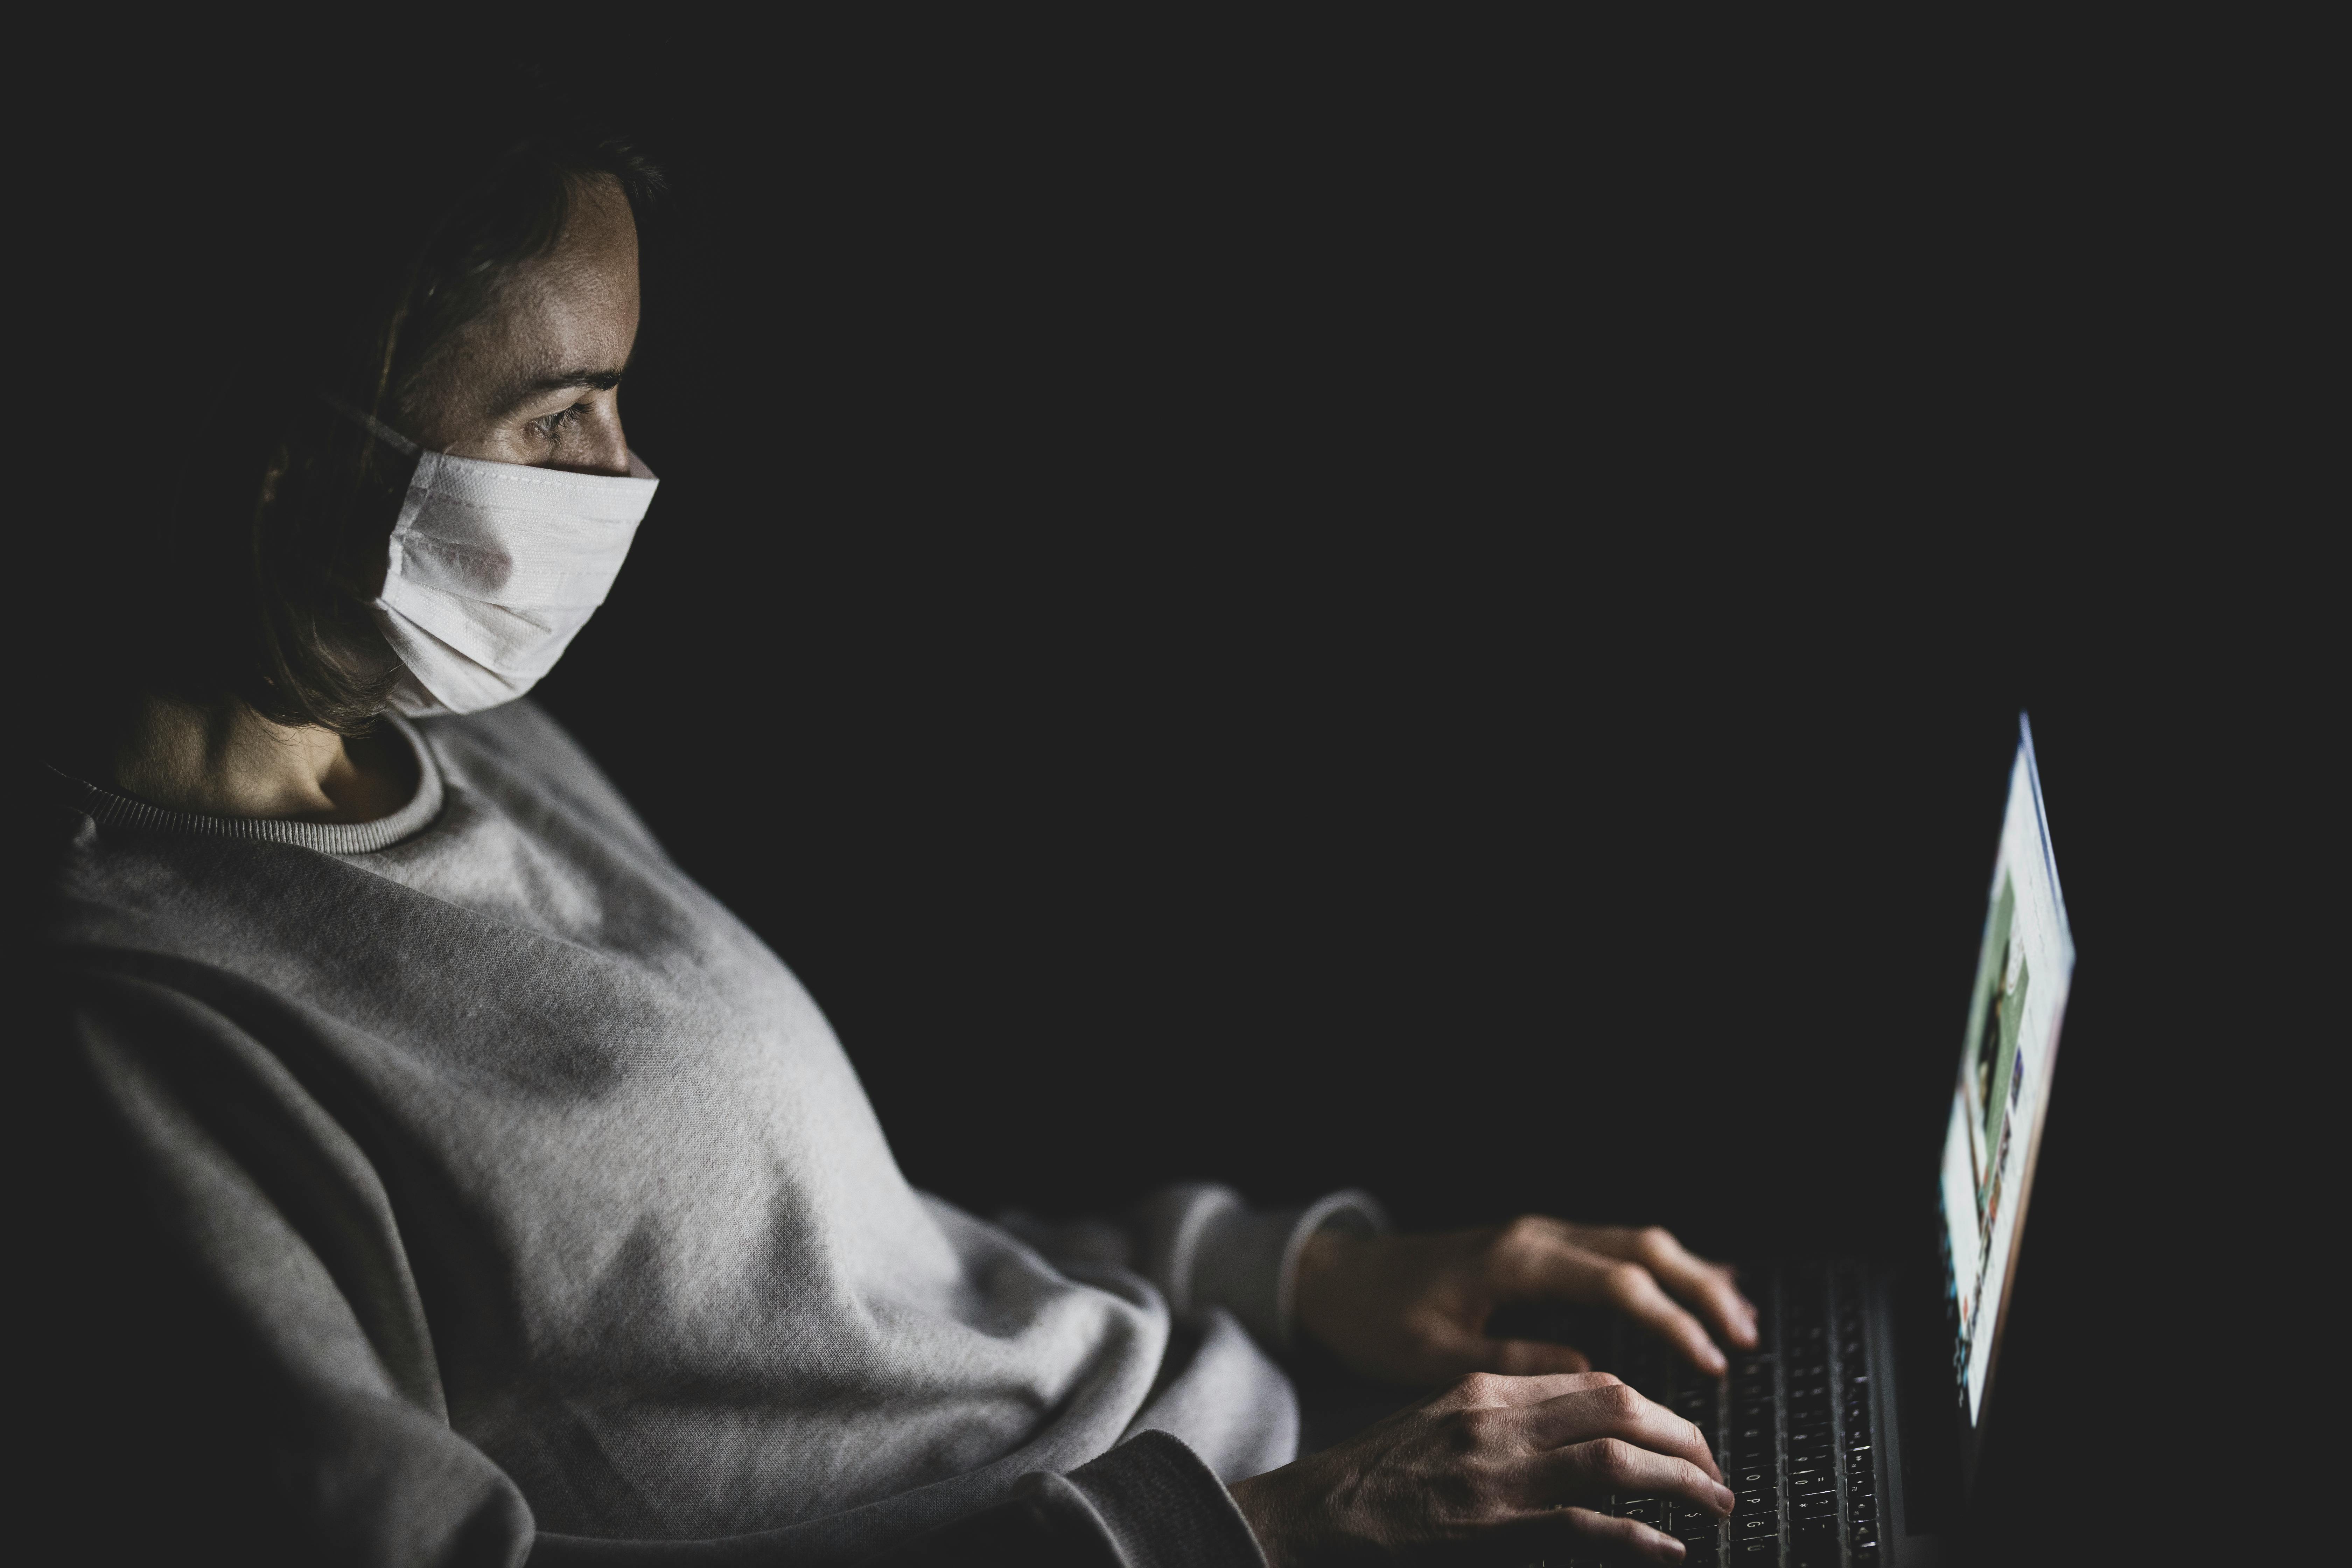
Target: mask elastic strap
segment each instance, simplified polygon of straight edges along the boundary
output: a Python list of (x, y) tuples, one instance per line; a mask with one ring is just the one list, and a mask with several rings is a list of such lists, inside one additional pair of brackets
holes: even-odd
[(325, 404), (350, 418), (380, 440), (407, 457), (416, 457), (423, 451), (420, 447), (371, 415), (331, 394), (321, 392), (317, 395)]

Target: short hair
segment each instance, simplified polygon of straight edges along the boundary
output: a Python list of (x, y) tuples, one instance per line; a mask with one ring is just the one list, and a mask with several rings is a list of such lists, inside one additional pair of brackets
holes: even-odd
[(340, 401), (401, 428), (422, 374), (457, 331), (489, 309), (506, 278), (552, 247), (585, 187), (609, 177), (641, 218), (664, 188), (663, 174), (628, 135), (599, 115), (563, 104), (532, 72), (476, 73), (403, 84), (407, 111), (380, 130), (381, 105), (361, 109), (368, 126), (352, 129), (352, 106), (272, 104), (234, 124), (193, 127), (214, 155), (172, 165), (155, 205), (183, 220), (162, 230), (175, 251), (153, 258), (131, 337), (173, 344), (158, 373), (189, 384), (146, 492), (146, 516), (119, 536), (131, 546), (92, 561), (115, 633), (80, 673), (111, 699), (141, 692), (206, 703), (234, 698), (271, 721), (362, 734), (383, 711), (400, 674), (368, 608), (411, 462), (331, 406)]

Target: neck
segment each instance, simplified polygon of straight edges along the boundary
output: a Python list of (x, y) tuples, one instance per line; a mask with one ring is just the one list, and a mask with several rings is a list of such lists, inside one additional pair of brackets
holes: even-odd
[(275, 725), (238, 701), (191, 705), (151, 697), (142, 699), (114, 739), (108, 770), (112, 784), (126, 794), (167, 809), (208, 815), (353, 823), (375, 820), (398, 809), (415, 791), (413, 761), (395, 737), (373, 736), (352, 742), (324, 727)]

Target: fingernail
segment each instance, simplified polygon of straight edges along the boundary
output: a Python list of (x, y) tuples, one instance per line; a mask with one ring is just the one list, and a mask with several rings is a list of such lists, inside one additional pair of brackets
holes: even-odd
[(1714, 1497), (1713, 1501), (1714, 1507), (1727, 1516), (1732, 1511), (1736, 1500), (1733, 1493), (1726, 1487), (1717, 1484), (1713, 1487)]
[(1685, 1556), (1686, 1549), (1681, 1541), (1661, 1533), (1656, 1535), (1652, 1545), (1663, 1562), (1681, 1562)]

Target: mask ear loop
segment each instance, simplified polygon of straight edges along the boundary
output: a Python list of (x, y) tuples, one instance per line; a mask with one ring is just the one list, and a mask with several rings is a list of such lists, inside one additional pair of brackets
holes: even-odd
[(420, 447), (371, 415), (331, 394), (321, 392), (317, 395), (323, 403), (352, 420), (377, 438), (406, 457), (416, 457), (423, 451)]
[[(378, 439), (406, 458), (419, 458), (424, 448), (373, 416), (333, 395), (322, 391), (315, 394), (322, 403), (347, 417)], [(406, 692), (413, 701), (408, 712), (411, 717), (425, 717), (448, 711), (404, 664), (394, 695)], [(384, 603), (380, 593), (374, 604), (380, 612)], [(393, 549), (398, 551), (396, 523)]]

